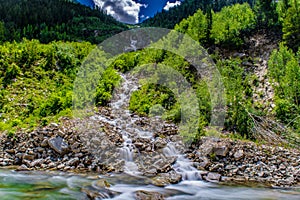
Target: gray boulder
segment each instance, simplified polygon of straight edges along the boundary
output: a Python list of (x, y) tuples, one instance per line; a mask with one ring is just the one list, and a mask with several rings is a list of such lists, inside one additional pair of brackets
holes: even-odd
[(58, 136), (57, 137), (53, 137), (48, 140), (48, 144), (53, 150), (62, 155), (68, 152), (69, 148), (67, 143), (66, 143), (62, 137)]

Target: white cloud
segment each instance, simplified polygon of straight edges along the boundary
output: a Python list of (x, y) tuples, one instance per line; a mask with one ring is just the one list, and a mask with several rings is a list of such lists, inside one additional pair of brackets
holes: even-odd
[(163, 9), (168, 11), (170, 8), (181, 5), (181, 1), (177, 1), (173, 3), (170, 3), (169, 0)]
[(139, 14), (141, 6), (146, 8), (149, 5), (138, 3), (132, 0), (94, 0), (96, 6), (100, 7), (103, 10), (107, 12), (107, 14), (111, 15), (112, 16), (119, 21), (131, 24), (134, 24), (139, 22)]
[(150, 18), (150, 16), (141, 15), (140, 18), (140, 19), (144, 20)]

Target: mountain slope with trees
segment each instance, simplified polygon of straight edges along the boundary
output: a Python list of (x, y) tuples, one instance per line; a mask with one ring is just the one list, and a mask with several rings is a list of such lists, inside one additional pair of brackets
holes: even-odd
[(72, 41), (88, 41), (94, 43), (99, 43), (108, 37), (127, 29), (126, 25), (116, 21), (114, 18), (106, 14), (100, 10), (94, 10), (88, 7), (66, 0), (33, 0), (29, 1), (25, 0), (0, 0), (0, 41), (20, 41), (24, 38), (31, 39), (37, 39), (44, 44), (55, 40)]
[(237, 3), (241, 3), (248, 2), (252, 7), (254, 4), (254, 0), (229, 0), (225, 1), (213, 0), (184, 0), (181, 5), (172, 8), (167, 11), (163, 10), (162, 12), (158, 13), (153, 17), (146, 20), (141, 24), (142, 26), (159, 27), (173, 29), (175, 25), (179, 23), (182, 20), (194, 14), (197, 10), (201, 9), (204, 13), (209, 12), (210, 12), (211, 9), (215, 11), (219, 11), (225, 6), (232, 5)]

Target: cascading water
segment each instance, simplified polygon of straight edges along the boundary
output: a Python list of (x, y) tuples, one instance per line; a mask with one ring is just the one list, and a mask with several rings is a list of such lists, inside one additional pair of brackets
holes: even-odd
[[(133, 174), (139, 174), (138, 166), (135, 162), (135, 156), (139, 153), (132, 140), (137, 137), (142, 138), (147, 138), (152, 143), (151, 150), (154, 150), (154, 144), (155, 140), (154, 136), (155, 132), (160, 132), (163, 126), (164, 126), (164, 122), (159, 118), (154, 117), (150, 119), (150, 126), (145, 128), (137, 125), (137, 121), (144, 121), (140, 116), (132, 115), (128, 109), (131, 94), (139, 88), (138, 80), (129, 74), (124, 74), (126, 75), (121, 75), (122, 81), (121, 86), (116, 89), (113, 96), (113, 100), (111, 101), (110, 106), (112, 110), (112, 115), (114, 118), (112, 119), (101, 116), (98, 117), (98, 120), (100, 120), (110, 124), (110, 125), (119, 127), (120, 132), (124, 141), (122, 145), (119, 150), (121, 160), (122, 158), (125, 162), (124, 170), (128, 173)], [(176, 172), (182, 175), (182, 180), (200, 180), (201, 178), (197, 169), (193, 167), (193, 163), (186, 158), (183, 153), (178, 150), (177, 149), (176, 145), (183, 147), (181, 142), (168, 142), (166, 146), (162, 150), (161, 154), (167, 159), (170, 159), (176, 157), (176, 161), (173, 167)]]
[(136, 131), (130, 127), (135, 121), (131, 116), (129, 110), (127, 110), (129, 103), (130, 98), (130, 94), (134, 91), (138, 89), (138, 85), (137, 80), (133, 79), (129, 80), (125, 75), (121, 75), (123, 81), (120, 87), (116, 89), (114, 94), (113, 99), (110, 105), (112, 109), (112, 113), (117, 119), (117, 124), (121, 129), (122, 137), (124, 141), (123, 145), (120, 149), (120, 153), (121, 159), (125, 160), (125, 172), (133, 174), (138, 174), (138, 166), (134, 162), (133, 158), (133, 154), (135, 147), (130, 138), (130, 135), (133, 135)]
[(173, 166), (174, 170), (180, 174), (182, 175), (182, 180), (201, 180), (201, 177), (198, 170), (194, 167), (193, 168), (193, 164), (189, 159), (185, 158), (185, 156), (177, 150), (175, 146), (176, 144), (172, 142), (169, 142), (165, 148), (164, 147), (163, 152), (167, 157), (171, 157), (176, 156), (177, 158), (176, 162)]

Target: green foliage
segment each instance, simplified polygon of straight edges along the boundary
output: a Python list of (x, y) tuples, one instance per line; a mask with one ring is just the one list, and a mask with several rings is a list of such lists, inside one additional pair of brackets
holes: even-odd
[(6, 69), (3, 79), (4, 86), (6, 86), (6, 85), (11, 83), (13, 79), (17, 77), (21, 72), (20, 68), (14, 63), (13, 63), (9, 65)]
[(180, 31), (178, 32), (186, 33), (195, 40), (201, 42), (199, 43), (203, 43), (207, 41), (208, 27), (208, 23), (206, 15), (200, 10), (199, 10), (193, 15), (186, 19), (183, 19), (179, 24), (175, 26), (175, 30)]
[(222, 75), (224, 84), (226, 89), (227, 110), (227, 114), (225, 124), (225, 128), (231, 131), (240, 133), (243, 136), (250, 138), (252, 137), (251, 132), (252, 126), (253, 128), (253, 123), (250, 117), (247, 112), (249, 110), (253, 111), (252, 104), (252, 97), (251, 78), (251, 74), (246, 74), (244, 70), (241, 66), (241, 60), (235, 59), (230, 60), (220, 61), (218, 63), (219, 69)]
[(153, 17), (146, 20), (141, 24), (142, 26), (155, 27), (160, 27), (172, 29), (184, 19), (185, 19), (194, 14), (200, 9), (206, 13), (211, 11), (211, 9), (214, 11), (220, 11), (223, 7), (232, 5), (237, 3), (241, 3), (248, 2), (251, 6), (253, 5), (255, 0), (228, 0), (224, 1), (214, 0), (186, 0), (182, 2), (180, 6), (174, 7), (169, 9), (169, 11), (165, 11), (163, 10), (162, 12), (158, 13)]
[(196, 89), (196, 94), (198, 98), (199, 107), (200, 111), (201, 119), (200, 117), (200, 122), (204, 123), (202, 127), (203, 127), (209, 124), (207, 123), (210, 122), (211, 107), (211, 103), (210, 94), (208, 89), (207, 84), (204, 80), (199, 80), (199, 82), (194, 86)]
[(100, 105), (102, 106), (107, 105), (107, 104), (112, 97), (112, 93), (116, 85), (119, 83), (120, 79), (121, 78), (113, 68), (107, 68), (102, 75), (98, 85), (96, 89), (96, 97), (95, 102), (96, 100), (96, 105)]
[[(135, 91), (131, 96), (129, 108), (131, 111), (136, 112), (143, 115), (148, 115), (150, 111), (151, 108), (160, 105), (165, 109), (167, 110), (171, 110), (175, 104), (176, 103), (176, 99), (174, 95), (171, 90), (167, 88), (160, 85), (148, 84), (142, 86), (139, 90)], [(156, 111), (152, 109), (152, 114)], [(157, 111), (159, 109), (157, 108), (156, 108)], [(180, 119), (175, 119), (178, 120)]]
[[(274, 50), (271, 55), (269, 61), (269, 74), (273, 81), (273, 86), (275, 90), (275, 99), (276, 109), (275, 107), (276, 116), (283, 122), (287, 124), (288, 123), (297, 129), (300, 129), (300, 121), (297, 119), (299, 114), (300, 98), (300, 73), (299, 56), (296, 55), (287, 47), (282, 44), (280, 44), (279, 50)], [(298, 54), (299, 55), (300, 51), (299, 49)]]
[(205, 15), (200, 9), (192, 16), (186, 19), (182, 20), (180, 24), (176, 25), (175, 28), (178, 32), (186, 33), (194, 39), (202, 44), (208, 45), (212, 43), (216, 44), (220, 44), (224, 46), (232, 48), (235, 47), (239, 47), (243, 42), (243, 34), (248, 32), (255, 27), (255, 14), (247, 3), (242, 4), (235, 4), (231, 6), (227, 6), (222, 8), (220, 12), (215, 13), (211, 10), (207, 11)]
[(237, 46), (241, 45), (243, 41), (239, 34), (243, 31), (254, 28), (255, 22), (255, 14), (247, 3), (242, 4), (236, 4), (232, 6), (224, 7), (221, 11), (217, 13), (213, 13), (212, 20), (212, 24), (211, 37), (215, 42), (217, 44), (223, 43), (224, 44), (230, 46), (234, 45)]
[(5, 38), (5, 26), (4, 22), (0, 21), (0, 42), (4, 40)]
[(290, 0), (288, 6), (289, 4), (288, 8), (284, 7), (283, 11), (287, 11), (282, 15), (283, 21), (282, 26), (283, 38), (284, 44), (291, 48), (295, 52), (297, 51), (300, 45), (300, 1), (298, 0)]
[(270, 27), (274, 25), (278, 24), (278, 16), (276, 10), (276, 5), (277, 3), (273, 0), (256, 0), (255, 3), (254, 9), (257, 17), (257, 25), (262, 28)]
[(41, 44), (37, 41), (24, 40), (22, 43), (5, 43), (0, 46), (0, 64), (1, 68), (0, 73), (0, 86), (1, 90), (0, 95), (0, 108), (1, 118), (0, 130), (10, 130), (12, 126), (14, 129), (35, 127), (39, 124), (45, 124), (56, 119), (60, 116), (67, 116), (71, 114), (72, 99), (73, 81), (76, 76), (77, 70), (84, 59), (94, 46), (86, 42), (78, 43), (69, 43), (55, 42), (45, 45)]
[(112, 63), (112, 67), (122, 72), (126, 72), (133, 68), (133, 67), (137, 65), (138, 55), (134, 52), (130, 53), (124, 54), (120, 56)]

